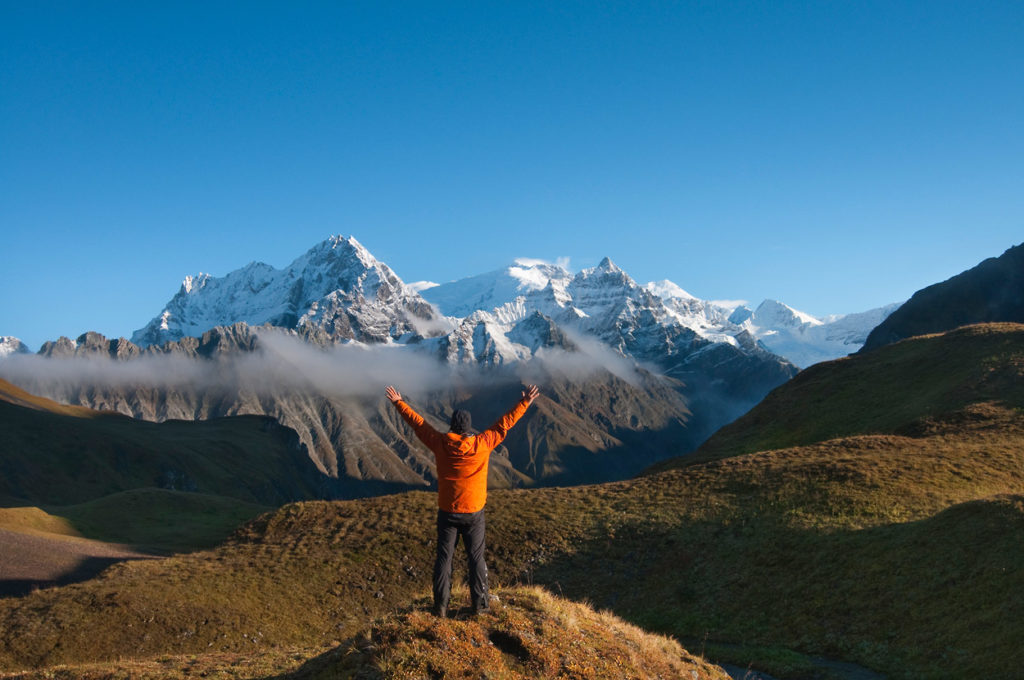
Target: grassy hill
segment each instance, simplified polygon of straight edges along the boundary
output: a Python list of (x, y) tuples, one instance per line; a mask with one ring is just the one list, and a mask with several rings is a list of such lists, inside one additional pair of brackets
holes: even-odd
[[(751, 664), (783, 678), (824, 677), (817, 656), (853, 662), (895, 678), (1015, 677), (1024, 664), (1024, 426), (1017, 389), (1024, 370), (1024, 326), (994, 325), (906, 341), (876, 352), (815, 367), (778, 391), (700, 454), (705, 456), (634, 480), (588, 487), (495, 491), (488, 503), (488, 562), (495, 585), (540, 584), (572, 600), (586, 600), (646, 629), (676, 636), (711, 659)], [(0, 600), (0, 668), (19, 669), (140, 657), (242, 655), (253, 659), (276, 650), (331, 648), (362, 633), (373, 618), (402, 612), (426, 593), (433, 556), (434, 495), (416, 492), (366, 500), (291, 504), (261, 516), (214, 550), (160, 560), (118, 564), (93, 581), (34, 593), (18, 600)], [(396, 623), (399, 637), (414, 640), (423, 617), (414, 610)]]

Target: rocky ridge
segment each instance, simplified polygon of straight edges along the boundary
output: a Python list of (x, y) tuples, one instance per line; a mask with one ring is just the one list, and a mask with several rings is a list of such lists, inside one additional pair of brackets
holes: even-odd
[[(268, 326), (254, 328), (241, 323), (212, 329), (200, 336), (142, 348), (124, 339), (112, 340), (93, 332), (44, 344), (39, 355), (0, 363), (0, 374), (23, 388), (62, 403), (79, 404), (158, 422), (169, 420), (203, 420), (236, 415), (266, 415), (294, 430), (323, 475), (355, 484), (373, 482), (398, 489), (429, 486), (437, 481), (432, 455), (422, 447), (381, 394), (384, 375), (373, 389), (341, 384), (335, 389), (330, 376), (318, 375), (361, 361), (382, 361), (357, 345), (312, 345), (297, 332)], [(625, 477), (671, 453), (694, 448), (709, 432), (703, 416), (695, 416), (676, 382), (635, 366), (624, 378), (592, 364), (581, 374), (569, 374), (539, 358), (514, 366), (489, 366), (482, 370), (452, 371), (444, 383), (412, 392), (411, 400), (437, 428), (443, 428), (453, 408), (469, 408), (480, 427), (485, 427), (515, 401), (524, 379), (545, 384), (545, 395), (491, 458), (490, 484), (499, 488), (538, 483), (575, 483)], [(423, 362), (415, 370), (440, 363), (420, 349)], [(546, 322), (537, 317), (523, 321), (523, 327)], [(554, 340), (561, 340), (556, 327), (548, 326)], [(64, 359), (59, 364), (39, 363), (48, 359)], [(417, 352), (417, 345), (396, 351)]]

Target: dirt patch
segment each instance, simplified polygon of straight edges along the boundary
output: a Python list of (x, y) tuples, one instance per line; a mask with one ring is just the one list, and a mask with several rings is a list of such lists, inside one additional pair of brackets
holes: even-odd
[(111, 564), (130, 559), (150, 559), (154, 556), (135, 551), (125, 546), (75, 538), (22, 533), (0, 529), (0, 545), (4, 546), (0, 554), (0, 597), (14, 597), (24, 595), (37, 588), (83, 581), (93, 577)]

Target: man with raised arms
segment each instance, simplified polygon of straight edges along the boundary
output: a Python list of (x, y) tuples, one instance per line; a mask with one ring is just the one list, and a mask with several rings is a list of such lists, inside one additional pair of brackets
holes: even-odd
[(529, 385), (522, 393), (522, 397), (512, 408), (488, 429), (478, 434), (472, 434), (470, 413), (457, 409), (452, 413), (449, 432), (441, 433), (430, 425), (402, 399), (401, 394), (392, 386), (386, 387), (386, 395), (417, 436), (435, 455), (438, 481), (437, 554), (433, 576), (434, 614), (446, 617), (451, 588), (452, 562), (457, 539), (461, 535), (468, 554), (470, 587), (473, 613), (488, 612), (489, 604), (486, 563), (484, 559), (485, 543), (485, 525), (484, 508), (486, 501), (488, 461), (491, 451), (502, 442), (508, 432), (525, 413), (540, 392), (535, 385)]

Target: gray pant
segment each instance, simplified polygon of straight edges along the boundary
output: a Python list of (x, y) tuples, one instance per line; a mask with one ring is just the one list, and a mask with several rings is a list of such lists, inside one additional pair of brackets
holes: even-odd
[(485, 520), (484, 509), (471, 513), (451, 513), (439, 510), (437, 517), (437, 555), (433, 577), (433, 590), (435, 607), (447, 607), (450, 596), (454, 552), (458, 538), (461, 534), (468, 556), (469, 583), (473, 609), (486, 608), (489, 604), (487, 578), (487, 570), (484, 558), (485, 546)]

